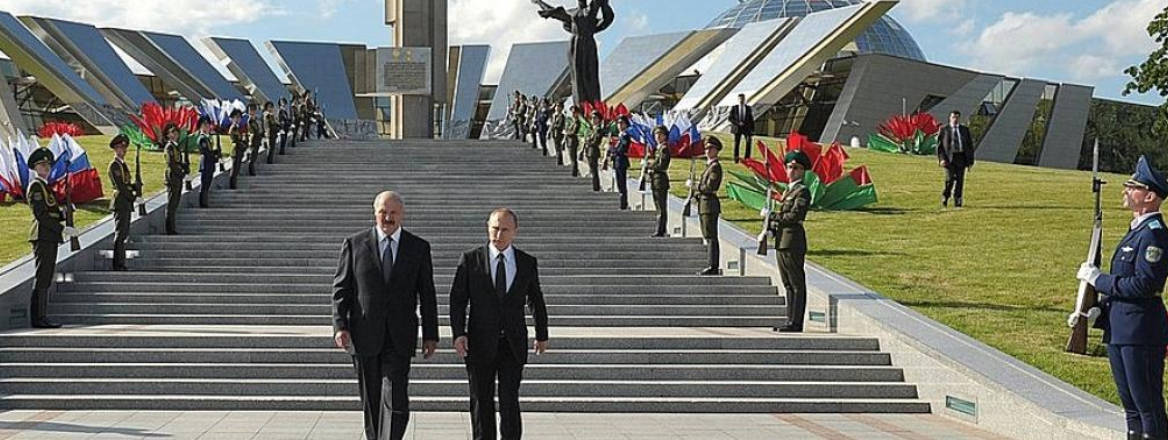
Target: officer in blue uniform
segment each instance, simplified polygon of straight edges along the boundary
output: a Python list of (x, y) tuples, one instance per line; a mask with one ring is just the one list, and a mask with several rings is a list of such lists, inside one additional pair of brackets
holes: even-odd
[(1112, 373), (1125, 411), (1129, 439), (1168, 439), (1168, 417), (1165, 413), (1163, 380), (1165, 360), (1165, 347), (1168, 342), (1168, 316), (1161, 296), (1168, 276), (1168, 260), (1163, 253), (1168, 247), (1168, 227), (1159, 209), (1168, 193), (1168, 182), (1163, 174), (1151, 166), (1146, 157), (1140, 157), (1136, 172), (1124, 185), (1123, 204), (1132, 211), (1134, 219), (1128, 232), (1118, 245), (1111, 262), (1111, 273), (1105, 273), (1086, 263), (1079, 269), (1078, 278), (1093, 285), (1099, 294), (1102, 313), (1095, 326), (1104, 329), (1103, 341), (1107, 346)]
[(619, 141), (609, 149), (603, 168), (607, 170), (610, 160), (614, 169), (616, 189), (619, 192), (620, 210), (628, 210), (627, 172), (630, 166), (630, 162), (628, 156), (629, 149), (632, 142), (632, 138), (628, 131), (630, 126), (629, 117), (621, 115), (618, 120), (618, 125), (620, 132), (619, 137)]

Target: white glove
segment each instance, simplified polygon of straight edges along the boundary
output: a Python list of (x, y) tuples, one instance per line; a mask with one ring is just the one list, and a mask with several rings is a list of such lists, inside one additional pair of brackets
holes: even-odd
[(63, 229), (63, 235), (68, 238), (77, 237), (79, 234), (78, 230), (74, 227), (69, 226), (65, 226)]
[(1094, 286), (1097, 279), (1102, 273), (1097, 267), (1085, 262), (1081, 265), (1076, 277), (1082, 281), (1084, 281)]
[(769, 209), (763, 208), (765, 209), (760, 210), (760, 217), (764, 218), (768, 218), (771, 212)]
[(140, 197), (139, 197), (135, 199), (134, 203), (140, 205), (145, 203), (144, 199)]
[(692, 179), (687, 179), (685, 182), (685, 186), (688, 188), (692, 188), (693, 184), (693, 183)]
[[(1102, 313), (1101, 309), (1098, 307), (1091, 307), (1087, 313), (1087, 325), (1092, 326)], [(1068, 317), (1067, 325), (1072, 328), (1077, 324), (1079, 319), (1082, 316), (1077, 312), (1072, 312)]]
[(1080, 316), (1079, 312), (1073, 312), (1068, 315), (1067, 324), (1069, 328), (1074, 328), (1076, 325)]

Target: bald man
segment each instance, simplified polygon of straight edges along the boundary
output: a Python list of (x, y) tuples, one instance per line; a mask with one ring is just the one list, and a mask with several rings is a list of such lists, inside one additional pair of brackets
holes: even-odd
[(411, 359), (417, 351), (418, 317), (416, 310), (420, 307), (424, 358), (429, 359), (435, 351), (438, 340), (438, 316), (430, 246), (428, 242), (402, 229), (404, 203), (397, 193), (388, 191), (379, 194), (373, 203), (375, 226), (353, 234), (344, 240), (333, 285), (333, 312), (334, 344), (353, 356), (359, 382), (367, 440), (402, 439), (409, 421), (408, 380)]

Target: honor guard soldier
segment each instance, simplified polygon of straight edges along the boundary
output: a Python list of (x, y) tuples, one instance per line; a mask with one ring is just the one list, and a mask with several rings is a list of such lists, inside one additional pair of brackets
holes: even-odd
[(807, 240), (803, 223), (811, 203), (811, 194), (803, 181), (804, 174), (812, 165), (809, 157), (803, 151), (792, 151), (785, 156), (786, 171), (790, 179), (788, 187), (781, 199), (779, 212), (763, 211), (763, 216), (768, 218), (769, 231), (775, 238), (775, 246), (781, 279), (786, 293), (788, 324), (773, 329), (782, 332), (803, 332), (803, 317), (806, 307), (806, 281), (804, 263), (807, 250)]
[(242, 115), (240, 110), (236, 109), (229, 114), (230, 124), (228, 132), (233, 145), (232, 159), (233, 165), (230, 176), (229, 183), (229, 188), (233, 190), (237, 188), (237, 178), (241, 170), (243, 157), (247, 149), (247, 136), (245, 128), (241, 123)]
[(565, 119), (563, 133), (567, 143), (567, 156), (570, 163), (572, 177), (579, 177), (579, 159), (578, 154), (580, 139), (578, 135), (580, 111), (579, 106), (572, 106), (571, 111), (571, 115)]
[[(718, 237), (718, 220), (720, 213), (720, 201), (717, 194), (723, 178), (723, 172), (719, 159), (719, 154), (722, 147), (720, 140), (714, 137), (710, 137), (705, 140), (705, 155), (708, 165), (697, 183), (693, 193), (697, 203), (702, 235), (708, 244), (708, 267), (697, 274), (700, 275), (720, 275), (720, 243)], [(687, 182), (687, 187), (692, 187), (696, 182)]]
[(619, 208), (622, 210), (628, 210), (627, 171), (630, 165), (628, 156), (628, 152), (632, 142), (632, 138), (628, 131), (630, 124), (628, 117), (621, 115), (618, 120), (618, 127), (620, 131), (618, 142), (609, 149), (604, 168), (606, 169), (610, 160), (613, 164), (615, 185), (619, 195)]
[(583, 152), (586, 157), (591, 177), (593, 191), (600, 192), (599, 169), (600, 146), (602, 143), (605, 135), (604, 131), (605, 129), (600, 112), (593, 110), (591, 118), (592, 129), (586, 138)]
[(197, 141), (201, 156), (200, 167), (199, 169), (201, 182), (199, 200), (199, 206), (202, 208), (209, 208), (209, 195), (213, 178), (215, 171), (215, 166), (220, 160), (222, 153), (220, 149), (212, 144), (211, 135), (213, 122), (208, 118), (201, 116), (198, 122), (199, 130)]
[(29, 155), (29, 164), (35, 172), (35, 176), (29, 186), (27, 193), (27, 199), (33, 215), (30, 231), (29, 240), (33, 248), (35, 267), (35, 281), (30, 303), (30, 323), (33, 328), (57, 328), (61, 325), (50, 322), (46, 319), (48, 303), (48, 289), (53, 281), (58, 247), (64, 238), (76, 237), (78, 233), (76, 229), (64, 225), (65, 214), (47, 181), (54, 161), (52, 152), (46, 148), (38, 148)]
[(279, 144), (279, 155), (285, 155), (285, 148), (287, 144), (291, 122), (290, 114), (288, 108), (287, 100), (281, 97), (278, 101), (278, 121), (280, 129)]
[(165, 183), (167, 188), (166, 227), (166, 235), (177, 235), (177, 213), (181, 199), (183, 181), (185, 177), (187, 164), (183, 161), (182, 147), (179, 143), (179, 129), (173, 122), (167, 124), (163, 130), (165, 142), (164, 150), (167, 161), (167, 169), (165, 177)]
[(1103, 341), (1106, 345), (1112, 373), (1125, 412), (1129, 439), (1168, 439), (1168, 417), (1165, 413), (1163, 379), (1164, 375), (1165, 347), (1168, 342), (1168, 319), (1162, 297), (1168, 270), (1168, 259), (1164, 259), (1164, 250), (1168, 248), (1168, 228), (1160, 211), (1161, 205), (1168, 193), (1168, 183), (1163, 174), (1151, 166), (1146, 157), (1140, 156), (1135, 174), (1124, 183), (1123, 202), (1133, 215), (1129, 231), (1119, 243), (1111, 261), (1110, 274), (1084, 262), (1077, 277), (1093, 285), (1100, 296), (1100, 305), (1103, 310), (1095, 326), (1104, 329)]
[(267, 159), (267, 164), (273, 164), (275, 159), (275, 155), (277, 151), (277, 146), (279, 127), (278, 122), (273, 103), (269, 102), (264, 104), (263, 121), (263, 127), (268, 146)]
[(286, 135), (286, 137), (290, 138), (290, 146), (296, 147), (298, 127), (301, 125), (299, 109), (300, 103), (300, 97), (293, 91), (291, 102), (289, 108), (289, 116), (291, 123), (289, 130)]
[(247, 108), (249, 117), (248, 122), (248, 172), (249, 176), (256, 176), (256, 164), (259, 159), (259, 150), (264, 138), (263, 127), (263, 122), (260, 116), (257, 115), (258, 107), (256, 104), (249, 104)]
[(663, 126), (657, 126), (654, 130), (654, 135), (656, 139), (656, 149), (650, 154), (646, 154), (645, 158), (648, 162), (647, 169), (654, 204), (657, 211), (657, 221), (656, 230), (652, 237), (666, 237), (666, 232), (668, 213), (668, 192), (670, 185), (668, 172), (672, 155), (668, 143), (668, 129)]
[(551, 135), (554, 146), (557, 165), (561, 165), (563, 162), (562, 158), (564, 149), (564, 139), (565, 117), (563, 110), (563, 102), (556, 102), (552, 109), (551, 118)]
[(140, 195), (136, 193), (131, 177), (130, 170), (124, 158), (129, 145), (129, 140), (127, 136), (120, 134), (112, 138), (109, 145), (116, 155), (109, 165), (108, 176), (110, 181), (114, 187), (110, 208), (113, 214), (115, 228), (112, 270), (117, 271), (127, 271), (126, 260), (126, 243), (130, 230), (131, 212), (135, 201)]

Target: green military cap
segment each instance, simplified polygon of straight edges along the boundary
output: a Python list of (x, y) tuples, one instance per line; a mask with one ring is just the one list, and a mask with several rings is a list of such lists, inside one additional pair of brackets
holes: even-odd
[(55, 159), (54, 158), (53, 153), (49, 149), (41, 147), (36, 149), (30, 154), (28, 162), (30, 167), (34, 167), (43, 162), (47, 162), (51, 167)]
[(129, 138), (124, 134), (118, 134), (110, 141), (109, 146), (112, 149), (120, 145), (127, 145), (128, 147), (129, 142)]
[(708, 149), (713, 148), (719, 150), (719, 151), (723, 149), (723, 145), (719, 139), (711, 136), (704, 140), (704, 149)]
[(810, 159), (807, 154), (800, 150), (794, 150), (786, 154), (784, 161), (785, 164), (790, 164), (791, 162), (795, 162), (802, 166), (805, 169), (810, 169), (812, 165)]

